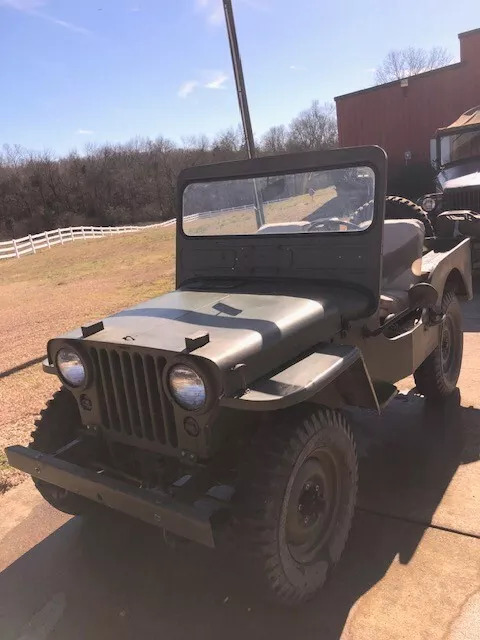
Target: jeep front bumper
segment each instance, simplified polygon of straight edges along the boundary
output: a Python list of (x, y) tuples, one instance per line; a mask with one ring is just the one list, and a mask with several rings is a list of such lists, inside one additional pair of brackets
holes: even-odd
[(122, 481), (82, 467), (49, 454), (43, 454), (22, 446), (11, 446), (6, 449), (7, 458), (10, 465), (34, 477), (82, 496), (102, 505), (112, 508), (183, 537), (213, 548), (215, 544), (213, 532), (212, 518), (221, 508), (221, 502), (207, 496), (196, 501), (193, 505), (180, 502), (171, 496), (159, 491), (138, 488)]

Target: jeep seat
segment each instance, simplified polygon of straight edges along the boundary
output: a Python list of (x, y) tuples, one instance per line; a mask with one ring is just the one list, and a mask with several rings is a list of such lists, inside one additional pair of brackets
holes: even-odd
[(414, 219), (410, 220), (388, 220), (384, 222), (382, 268), (382, 286), (379, 309), (381, 318), (385, 318), (389, 315), (397, 313), (408, 307), (408, 289), (420, 280), (421, 272), (421, 267), (425, 230), (423, 223)]

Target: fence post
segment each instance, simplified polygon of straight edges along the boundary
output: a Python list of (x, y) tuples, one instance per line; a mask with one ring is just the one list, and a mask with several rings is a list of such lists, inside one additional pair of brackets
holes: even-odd
[(104, 233), (104, 227), (102, 227), (104, 226), (100, 227), (101, 231), (102, 238), (105, 234)]
[(86, 238), (85, 233), (85, 227), (82, 226), (81, 228), (82, 230), (82, 237), (85, 241)]
[(58, 232), (60, 241), (62, 245), (64, 244), (63, 240), (62, 229), (58, 228)]
[(13, 239), (12, 242), (13, 242), (13, 246), (15, 253), (16, 258), (18, 258), (20, 257), (17, 246), (17, 242), (16, 239)]
[(31, 236), (31, 234), (30, 233), (28, 237), (29, 239), (32, 251), (35, 255), (36, 251), (35, 246), (33, 240)]
[(50, 244), (50, 240), (49, 237), (48, 232), (45, 232), (45, 234), (47, 245), (49, 249), (51, 248)]
[(73, 228), (70, 228), (71, 240), (74, 241)]

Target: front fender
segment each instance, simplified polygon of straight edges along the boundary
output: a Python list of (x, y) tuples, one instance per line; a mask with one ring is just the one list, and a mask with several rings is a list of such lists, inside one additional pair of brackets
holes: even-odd
[(259, 411), (264, 411), (284, 409), (308, 401), (333, 407), (348, 405), (379, 410), (379, 403), (360, 351), (357, 347), (344, 345), (330, 345), (320, 348), (271, 376), (264, 377), (258, 380), (239, 397), (224, 397), (221, 401), (222, 406), (237, 409)]

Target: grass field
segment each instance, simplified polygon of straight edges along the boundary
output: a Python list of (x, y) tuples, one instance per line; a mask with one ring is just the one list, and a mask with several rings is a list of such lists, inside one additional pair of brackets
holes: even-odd
[(7, 467), (3, 451), (6, 445), (28, 442), (34, 419), (46, 401), (59, 386), (56, 377), (43, 374), (40, 363), (29, 364), (45, 355), (48, 339), (75, 327), (167, 291), (174, 287), (174, 227), (129, 235), (70, 243), (15, 260), (1, 261), (0, 266), (0, 334), (2, 338), (0, 366), (0, 493), (20, 481), (22, 475)]

